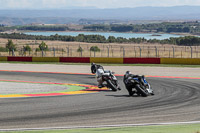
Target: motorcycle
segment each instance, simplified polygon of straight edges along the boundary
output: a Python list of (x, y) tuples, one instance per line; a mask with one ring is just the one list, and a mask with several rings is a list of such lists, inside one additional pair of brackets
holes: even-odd
[(114, 72), (108, 71), (104, 71), (106, 72), (102, 75), (103, 85), (108, 88), (112, 89), (112, 91), (122, 90), (121, 89), (120, 87), (117, 79), (115, 75), (114, 77)]
[(106, 87), (112, 89), (114, 91), (121, 90), (121, 89), (118, 82), (117, 78), (114, 76), (114, 72), (109, 71), (105, 71), (103, 67), (100, 65), (98, 65), (94, 63), (92, 63), (91, 66), (91, 73), (93, 74), (97, 73), (98, 70), (100, 71), (98, 73), (102, 73), (100, 74), (96, 74), (96, 77), (100, 78), (101, 76), (102, 82), (102, 87)]
[(127, 78), (129, 79), (124, 80), (125, 85), (129, 87), (126, 88), (130, 88), (127, 90), (129, 91), (129, 95), (133, 95), (135, 93), (138, 95), (140, 95), (144, 97), (146, 97), (150, 95), (154, 95), (154, 93), (153, 89), (152, 89), (150, 84), (147, 82), (145, 77), (143, 76), (136, 75), (132, 77)]

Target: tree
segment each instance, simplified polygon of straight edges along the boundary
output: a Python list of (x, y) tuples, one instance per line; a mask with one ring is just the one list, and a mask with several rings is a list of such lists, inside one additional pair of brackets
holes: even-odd
[(114, 43), (116, 40), (117, 39), (113, 36), (109, 36), (108, 39), (109, 44), (110, 43)]
[(16, 47), (12, 40), (9, 39), (7, 44), (6, 45), (6, 49), (8, 49), (10, 51), (14, 50), (15, 52), (16, 48)]
[(48, 46), (45, 42), (41, 41), (43, 42), (39, 45), (39, 49), (42, 51), (47, 51), (48, 50)]
[(100, 48), (99, 50), (98, 46), (93, 46), (89, 49), (91, 50), (89, 51), (100, 52)]
[(79, 46), (79, 49), (78, 47), (77, 52), (83, 52), (83, 50), (81, 46)]

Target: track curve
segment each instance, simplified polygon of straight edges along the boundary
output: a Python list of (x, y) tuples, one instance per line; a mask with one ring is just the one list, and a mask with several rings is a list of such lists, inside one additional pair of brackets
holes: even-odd
[[(87, 95), (62, 96), (46, 97), (19, 98), (7, 99), (0, 99), (0, 129), (23, 128), (31, 128), (54, 127), (84, 126), (108, 125), (125, 124), (153, 123), (168, 122), (200, 121), (200, 80), (196, 79), (178, 79), (156, 78), (146, 78), (151, 84), (155, 92), (155, 96), (143, 97), (129, 97), (127, 92), (122, 82), (122, 77), (118, 77), (118, 78), (123, 89), (117, 92), (108, 91)], [(37, 82), (46, 82), (69, 83), (96, 85), (96, 81), (93, 75), (83, 75), (65, 74), (18, 72), (12, 72), (0, 71), (0, 79), (9, 80), (23, 80)]]

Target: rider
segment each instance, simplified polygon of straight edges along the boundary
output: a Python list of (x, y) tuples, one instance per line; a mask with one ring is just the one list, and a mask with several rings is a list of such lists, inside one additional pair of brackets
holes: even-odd
[(136, 77), (142, 82), (144, 82), (142, 77), (144, 76), (140, 76), (132, 74), (130, 71), (126, 71), (125, 75), (124, 76), (123, 81), (127, 90), (128, 90), (130, 96), (131, 96), (135, 93), (137, 92), (133, 91), (132, 90), (132, 86), (130, 82), (130, 78), (131, 79), (135, 77)]
[[(111, 73), (111, 71), (107, 70), (109, 71), (105, 70), (104, 70), (103, 66), (95, 64), (96, 63), (92, 63), (91, 66), (91, 71), (93, 74), (96, 73), (97, 83), (98, 81), (98, 87), (100, 88), (104, 87), (103, 82), (104, 82), (102, 78), (102, 74), (103, 75), (107, 73)], [(121, 89), (118, 85), (118, 90), (122, 90)]]
[(98, 87), (101, 88), (103, 87), (103, 83), (102, 76), (105, 72), (103, 66), (95, 64), (96, 63), (92, 63), (91, 66), (91, 71), (93, 74), (96, 73), (97, 83), (98, 81)]
[(123, 81), (128, 92), (129, 92), (129, 96), (131, 96), (135, 93), (132, 91), (132, 87), (129, 81), (129, 78), (130, 80), (133, 76), (133, 73), (132, 75), (130, 71), (126, 71), (126, 72), (124, 76)]

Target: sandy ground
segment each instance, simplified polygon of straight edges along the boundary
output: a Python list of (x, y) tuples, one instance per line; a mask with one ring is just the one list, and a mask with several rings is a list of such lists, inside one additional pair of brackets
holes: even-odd
[[(50, 41), (46, 40), (44, 42), (47, 44), (50, 51), (46, 52), (45, 51), (45, 56), (50, 57), (55, 54), (56, 57), (66, 56), (66, 57), (70, 56), (71, 57), (82, 57), (80, 56), (87, 57), (93, 56), (100, 57), (107, 57), (108, 55), (108, 50), (109, 52), (109, 56), (112, 57), (124, 57), (122, 56), (129, 57), (157, 57), (167, 57), (186, 58), (190, 58), (191, 56), (191, 48), (188, 46), (181, 46), (165, 44), (166, 45), (158, 44), (150, 44), (144, 43), (140, 44), (130, 43), (125, 43), (121, 44), (117, 43), (96, 43), (74, 42), (54, 41)], [(14, 44), (16, 44), (17, 50), (15, 53), (16, 56), (24, 56), (21, 51), (23, 47), (27, 44), (30, 46), (33, 51), (29, 53), (28, 51), (25, 56), (42, 56), (41, 52), (35, 52), (35, 50), (42, 41), (43, 40), (28, 40), (12, 39)], [(200, 58), (200, 47), (196, 46), (193, 46), (193, 58)], [(101, 51), (99, 52), (93, 53), (92, 51), (90, 54), (90, 48), (93, 46), (97, 46), (99, 47)], [(5, 46), (8, 41), (8, 39), (6, 39), (0, 38), (0, 47), (5, 47)], [(0, 56), (7, 56), (10, 54), (7, 52), (0, 52)], [(81, 53), (76, 51), (80, 46), (83, 50), (84, 51)], [(53, 49), (57, 50), (54, 54)], [(173, 53), (173, 47), (174, 49), (174, 56)], [(140, 48), (141, 50), (141, 55), (140, 52)], [(157, 50), (157, 55), (156, 52), (156, 48)]]
[[(104, 66), (105, 69), (114, 71), (117, 74), (123, 74), (128, 70), (135, 74), (143, 75), (160, 76), (170, 76), (189, 77), (200, 77), (200, 68), (180, 67), (160, 67), (140, 66)], [(8, 70), (27, 71), (31, 71), (50, 72), (57, 72), (76, 73), (91, 73), (90, 69), (90, 65), (66, 65), (46, 64), (20, 64), (4, 63), (0, 63), (0, 70)]]

